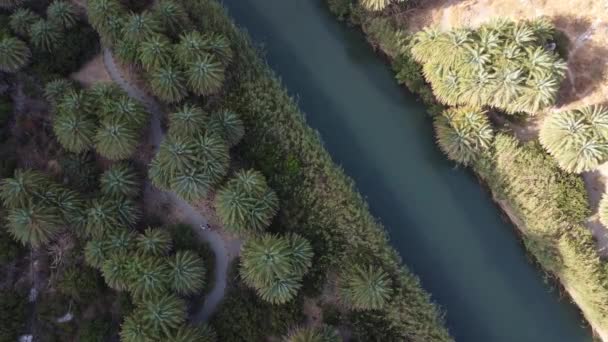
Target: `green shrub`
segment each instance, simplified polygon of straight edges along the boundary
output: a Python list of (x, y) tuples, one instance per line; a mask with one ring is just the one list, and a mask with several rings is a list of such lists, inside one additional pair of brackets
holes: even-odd
[(0, 289), (0, 323), (0, 342), (12, 342), (17, 341), (18, 336), (24, 332), (26, 321), (26, 307), (27, 303), (25, 294), (9, 289)]
[(78, 332), (78, 341), (83, 342), (103, 342), (109, 340), (113, 333), (113, 329), (112, 321), (110, 316), (103, 316), (101, 317), (97, 317), (83, 321), (80, 326)]
[(344, 20), (348, 15), (351, 9), (352, 4), (352, 0), (327, 0), (328, 5), (331, 12), (340, 20)]

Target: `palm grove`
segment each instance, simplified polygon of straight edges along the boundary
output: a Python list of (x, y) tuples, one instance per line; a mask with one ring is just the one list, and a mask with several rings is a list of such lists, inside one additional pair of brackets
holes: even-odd
[[(98, 190), (91, 194), (80, 193), (67, 187), (51, 177), (35, 170), (17, 169), (12, 177), (3, 180), (0, 187), (0, 196), (8, 212), (8, 231), (16, 240), (35, 249), (49, 244), (67, 230), (85, 244), (84, 255), (87, 264), (99, 270), (108, 286), (117, 291), (129, 293), (137, 307), (122, 323), (120, 335), (122, 341), (162, 340), (191, 341), (214, 338), (215, 334), (208, 326), (194, 327), (187, 324), (186, 302), (183, 297), (200, 293), (206, 278), (205, 262), (197, 255), (187, 250), (174, 249), (170, 235), (161, 227), (140, 228), (142, 216), (140, 207), (142, 180), (129, 161), (140, 145), (151, 114), (140, 104), (115, 85), (100, 83), (84, 89), (66, 79), (56, 78), (45, 85), (44, 96), (52, 108), (52, 128), (57, 140), (66, 152), (82, 154), (92, 150), (111, 164), (98, 179)], [(116, 0), (94, 0), (87, 3), (88, 20), (98, 32), (102, 41), (123, 63), (135, 66), (151, 92), (171, 108), (168, 118), (168, 130), (149, 166), (148, 176), (152, 184), (160, 189), (173, 192), (188, 202), (195, 202), (213, 195), (218, 216), (226, 231), (247, 238), (242, 250), (240, 276), (262, 299), (276, 305), (295, 299), (312, 264), (314, 252), (311, 242), (297, 234), (278, 234), (266, 232), (279, 208), (278, 198), (259, 171), (230, 167), (230, 149), (238, 144), (246, 132), (239, 115), (227, 108), (208, 113), (203, 109), (206, 99), (221, 94), (233, 53), (228, 40), (222, 34), (198, 32), (179, 3), (169, 0), (158, 1), (150, 9), (138, 13), (130, 12)], [(56, 1), (49, 6), (45, 17), (15, 3), (10, 19), (11, 33), (0, 36), (0, 71), (14, 73), (27, 66), (32, 57), (31, 48), (52, 52), (59, 48), (64, 32), (82, 18), (78, 8), (68, 2)], [(340, 272), (339, 291), (342, 303), (353, 310), (375, 310), (383, 308), (390, 300), (394, 291), (391, 279), (381, 268), (369, 266), (362, 260), (352, 262)], [(295, 341), (300, 336), (326, 341), (339, 340), (331, 329), (294, 329), (288, 338)]]

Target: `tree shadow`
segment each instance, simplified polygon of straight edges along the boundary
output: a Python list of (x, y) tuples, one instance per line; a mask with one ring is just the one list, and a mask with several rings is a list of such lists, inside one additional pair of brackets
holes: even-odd
[(558, 31), (556, 42), (558, 46), (558, 50), (567, 61), (566, 79), (562, 83), (558, 95), (557, 107), (562, 107), (586, 97), (593, 93), (606, 79), (608, 72), (608, 47), (592, 39), (594, 34), (603, 29), (602, 27), (596, 27), (587, 18), (568, 16), (556, 16), (551, 18)]

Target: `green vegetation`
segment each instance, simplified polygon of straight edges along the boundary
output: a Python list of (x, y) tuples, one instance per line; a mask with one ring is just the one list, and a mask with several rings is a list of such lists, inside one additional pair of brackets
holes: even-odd
[(15, 72), (24, 67), (29, 61), (31, 53), (27, 45), (22, 41), (14, 37), (0, 37), (0, 71), (9, 72)]
[(560, 84), (565, 76), (565, 62), (555, 53), (544, 48), (554, 35), (554, 28), (548, 20), (542, 18), (529, 21), (516, 22), (504, 20), (498, 20), (473, 30), (460, 28), (445, 32), (440, 32), (434, 29), (426, 29), (416, 34), (412, 42), (411, 51), (415, 60), (422, 64), (424, 76), (432, 86), (435, 96), (442, 102), (448, 105), (490, 106), (509, 113), (525, 112), (532, 115), (542, 109), (554, 104)]
[(370, 10), (377, 11), (381, 10), (385, 8), (392, 3), (400, 2), (404, 2), (406, 0), (360, 0), (361, 4), (365, 7)]
[(0, 292), (0, 318), (3, 322), (0, 326), (0, 341), (7, 342), (17, 341), (19, 337), (24, 331), (26, 323), (26, 311), (27, 299), (24, 294), (11, 290), (2, 289)]
[(342, 340), (338, 334), (335, 329), (327, 326), (322, 327), (318, 328), (307, 327), (303, 328), (298, 328), (294, 330), (285, 338), (285, 342), (341, 342)]
[(390, 280), (387, 273), (379, 269), (375, 269), (371, 266), (364, 268), (356, 264), (351, 271), (350, 269), (343, 277), (341, 285), (341, 298), (349, 306), (356, 310), (375, 310), (383, 308), (391, 298), (392, 294), (392, 289)]
[(568, 172), (578, 173), (591, 170), (608, 160), (608, 109), (600, 106), (591, 106), (575, 110), (559, 112), (550, 116), (543, 122), (540, 132), (539, 139), (544, 148), (555, 158), (561, 168)]

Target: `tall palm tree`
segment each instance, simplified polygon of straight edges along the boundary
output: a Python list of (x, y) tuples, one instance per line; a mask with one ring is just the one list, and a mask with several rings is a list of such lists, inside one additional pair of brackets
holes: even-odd
[(119, 291), (124, 291), (128, 289), (131, 269), (130, 271), (131, 256), (121, 253), (116, 253), (108, 256), (103, 262), (101, 270), (102, 274), (107, 285), (113, 289)]
[(154, 70), (160, 67), (165, 66), (170, 64), (172, 55), (172, 49), (171, 43), (167, 37), (161, 34), (155, 34), (145, 39), (140, 45), (138, 50), (139, 54), (139, 60), (144, 68), (148, 71)]
[(169, 336), (185, 322), (186, 318), (186, 306), (185, 302), (174, 295), (170, 294), (153, 297), (144, 301), (141, 306), (136, 312), (142, 319), (145, 326), (151, 333), (154, 337)]
[(362, 5), (369, 10), (375, 11), (379, 11), (382, 10), (390, 4), (393, 3), (399, 2), (403, 2), (405, 0), (360, 0)]
[(108, 255), (119, 254), (126, 254), (130, 252), (134, 249), (136, 236), (135, 233), (127, 229), (121, 228), (117, 228), (117, 229), (106, 234), (103, 247)]
[(69, 29), (73, 27), (76, 23), (78, 19), (78, 11), (75, 5), (69, 2), (61, 0), (54, 0), (47, 8), (47, 18), (53, 23), (65, 29)]
[(341, 342), (342, 338), (338, 334), (335, 328), (327, 326), (320, 327), (299, 327), (291, 330), (291, 332), (285, 337), (284, 341), (287, 342)]
[(179, 69), (171, 65), (160, 67), (153, 71), (150, 76), (151, 80), (150, 81), (152, 92), (162, 100), (172, 103), (181, 101), (185, 97), (187, 92), (185, 84), (185, 76)]
[(63, 33), (60, 27), (56, 24), (48, 20), (44, 19), (40, 19), (32, 25), (30, 31), (30, 41), (34, 47), (40, 50), (44, 50), (48, 52), (52, 52), (60, 43), (63, 38)]
[(546, 118), (540, 128), (539, 139), (542, 145), (556, 160), (561, 168), (568, 172), (578, 173), (591, 170), (608, 159), (608, 109), (598, 106), (592, 106), (579, 109), (556, 113)]
[(170, 234), (167, 230), (159, 228), (147, 228), (144, 232), (137, 237), (137, 246), (139, 251), (144, 254), (154, 256), (160, 256), (167, 255), (172, 248), (172, 239)]
[(70, 87), (68, 88), (66, 93), (62, 96), (60, 102), (59, 100), (57, 111), (62, 112), (76, 114), (80, 115), (91, 112), (91, 100), (87, 92), (79, 90), (76, 90)]
[(179, 33), (184, 28), (189, 26), (189, 19), (187, 13), (179, 2), (171, 0), (163, 0), (155, 2), (153, 9), (155, 15), (166, 29), (173, 34)]
[(139, 42), (134, 42), (130, 40), (124, 39), (120, 39), (113, 45), (113, 50), (120, 61), (127, 64), (137, 64), (139, 56), (138, 52), (139, 46)]
[(127, 123), (135, 128), (139, 128), (145, 125), (147, 120), (148, 114), (142, 104), (122, 92), (116, 95), (109, 95), (105, 97), (101, 104), (101, 108), (100, 112), (102, 119), (116, 118)]
[(105, 240), (101, 239), (90, 239), (86, 244), (84, 249), (84, 253), (85, 261), (88, 265), (98, 269), (101, 269), (102, 266), (107, 257), (107, 251), (106, 244)]
[(87, 14), (88, 20), (95, 29), (99, 32), (107, 32), (109, 19), (112, 18), (119, 18), (121, 14), (125, 11), (118, 0), (90, 0), (86, 2), (87, 8)]
[(294, 274), (301, 277), (306, 274), (312, 265), (312, 258), (314, 254), (312, 247), (309, 241), (297, 234), (292, 234), (288, 235), (291, 252), (291, 258), (292, 269)]
[(29, 244), (34, 248), (46, 243), (59, 233), (63, 226), (63, 222), (57, 209), (49, 206), (31, 204), (24, 207), (10, 209), (8, 216), (8, 231), (13, 237), (24, 245)]
[(267, 287), (277, 278), (286, 278), (292, 275), (291, 252), (289, 240), (284, 238), (269, 234), (264, 235), (246, 240), (241, 249), (241, 263), (240, 274), (245, 283), (254, 288), (262, 288)]
[(437, 142), (440, 148), (450, 159), (466, 165), (468, 165), (473, 162), (485, 151), (489, 148), (493, 138), (493, 133), (489, 122), (484, 112), (471, 108), (463, 107), (461, 108), (449, 109), (434, 119), (434, 125), (436, 132)]
[(78, 153), (83, 152), (89, 149), (93, 146), (93, 140), (97, 127), (97, 123), (95, 117), (85, 112), (60, 112), (55, 117), (53, 121), (53, 130), (57, 139), (64, 148), (71, 152)]
[(273, 304), (283, 304), (294, 298), (301, 287), (301, 279), (294, 275), (288, 275), (284, 277), (277, 277), (273, 279), (268, 283), (256, 288), (256, 293), (264, 300)]
[(376, 269), (370, 265), (366, 267), (358, 265), (355, 265), (352, 269), (346, 272), (340, 282), (340, 291), (342, 300), (354, 310), (372, 310), (381, 309), (387, 304), (391, 297), (393, 292), (391, 282), (388, 274), (381, 269)]
[(98, 153), (104, 157), (113, 160), (125, 159), (132, 155), (136, 148), (139, 141), (139, 133), (134, 129), (132, 124), (121, 118), (112, 117), (101, 120), (100, 125), (94, 138), (95, 146)]
[(144, 323), (142, 318), (137, 315), (137, 312), (134, 312), (126, 318), (121, 325), (121, 329), (119, 334), (121, 342), (148, 342), (153, 340), (153, 336), (151, 336), (150, 332)]
[(187, 84), (190, 90), (198, 95), (210, 95), (219, 91), (223, 84), (225, 76), (224, 75), (224, 69), (221, 63), (215, 59), (212, 55), (206, 54), (189, 64), (186, 71), (188, 81)]
[(141, 255), (137, 255), (131, 258), (131, 272), (128, 286), (131, 293), (136, 299), (150, 298), (165, 293), (169, 286), (170, 276), (170, 270), (168, 262), (164, 259), (150, 256)]
[(229, 40), (223, 35), (219, 33), (215, 33), (213, 34), (206, 34), (202, 37), (204, 37), (205, 45), (204, 47), (205, 51), (215, 56), (220, 62), (226, 66), (232, 61), (233, 56), (233, 52), (230, 46)]
[(40, 16), (27, 8), (18, 8), (10, 15), (10, 19), (9, 24), (10, 28), (17, 34), (22, 37), (29, 37), (31, 27), (34, 23), (40, 19)]
[(141, 13), (131, 13), (126, 19), (123, 29), (123, 38), (132, 42), (139, 42), (160, 32), (162, 27), (160, 23), (151, 12), (143, 12)]
[(62, 100), (64, 94), (69, 92), (71, 93), (75, 91), (72, 82), (67, 79), (56, 79), (49, 82), (45, 85), (44, 94), (45, 99), (51, 104), (56, 105)]
[[(173, 176), (170, 181), (170, 188), (181, 198), (189, 202), (194, 202), (207, 196), (214, 184), (210, 178), (203, 172), (193, 167), (192, 169), (178, 170)], [(213, 167), (211, 168), (215, 169), (218, 167)]]
[(12, 73), (17, 71), (24, 67), (28, 63), (31, 56), (30, 50), (24, 42), (14, 37), (4, 36), (6, 37), (0, 38), (0, 71)]
[(217, 335), (211, 326), (205, 324), (201, 325), (194, 326), (190, 325), (183, 325), (172, 335), (168, 337), (168, 342), (217, 342)]
[(42, 173), (34, 170), (29, 170), (15, 169), (13, 178), (6, 178), (0, 181), (0, 197), (3, 201), (3, 205), (7, 208), (26, 207), (32, 199), (39, 197), (39, 194), (45, 190), (51, 181)]
[(153, 185), (161, 189), (169, 190), (171, 181), (177, 172), (192, 169), (196, 162), (196, 144), (188, 137), (168, 135), (160, 144), (159, 151), (152, 160), (149, 171), (149, 176)]
[(203, 57), (207, 52), (207, 41), (205, 37), (197, 31), (192, 31), (180, 35), (180, 40), (176, 48), (176, 55), (177, 59), (181, 65), (185, 67), (190, 63), (195, 61), (199, 58)]
[(136, 197), (140, 190), (140, 184), (135, 170), (126, 163), (119, 163), (111, 166), (101, 175), (100, 180), (101, 190), (103, 194), (111, 196)]
[(169, 260), (171, 279), (171, 288), (179, 294), (182, 295), (190, 295), (199, 292), (203, 287), (205, 283), (206, 268), (202, 259), (192, 251), (179, 251), (173, 256)]
[(224, 138), (230, 147), (233, 147), (237, 145), (243, 137), (245, 133), (245, 129), (244, 124), (240, 118), (239, 115), (231, 111), (222, 110), (224, 111), (219, 111), (212, 114), (209, 121), (209, 130), (217, 133)]
[(114, 201), (118, 222), (123, 226), (130, 227), (134, 227), (137, 223), (141, 217), (141, 212), (136, 202), (129, 198), (123, 197), (116, 197), (111, 199)]
[(169, 114), (169, 135), (173, 136), (178, 135), (190, 137), (193, 137), (202, 132), (208, 120), (206, 113), (199, 107), (187, 104), (179, 108), (180, 109)]
[(117, 217), (116, 210), (116, 203), (114, 199), (103, 197), (97, 197), (99, 198), (94, 198), (89, 201), (86, 211), (86, 226), (85, 228), (87, 235), (95, 237), (101, 237), (105, 234), (113, 230), (121, 225)]
[(275, 193), (268, 186), (264, 177), (261, 173), (253, 170), (247, 170), (239, 172), (220, 189), (216, 197), (215, 201), (218, 217), (227, 230), (240, 235), (252, 233), (260, 233), (270, 224), (272, 219), (278, 211), (278, 199)]

